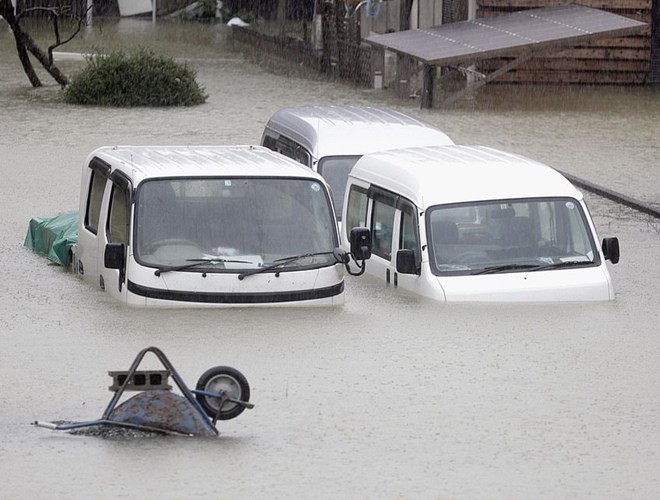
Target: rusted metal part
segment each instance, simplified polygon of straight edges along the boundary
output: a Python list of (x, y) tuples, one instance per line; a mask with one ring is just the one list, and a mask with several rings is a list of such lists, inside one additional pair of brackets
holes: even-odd
[(129, 424), (142, 428), (167, 431), (172, 431), (177, 433), (202, 437), (214, 437), (218, 432), (209, 426), (208, 419), (189, 403), (185, 398), (166, 390), (151, 390), (147, 392), (141, 392), (116, 407), (107, 418), (113, 422)]
[[(155, 347), (148, 347), (139, 352), (128, 371), (126, 372), (124, 381), (116, 392), (103, 414), (102, 420), (110, 420), (113, 412), (123, 393), (133, 380), (138, 368), (144, 357), (149, 352), (153, 353), (160, 360), (163, 365), (169, 372), (174, 382), (177, 386), (185, 399), (202, 417), (206, 414), (192, 393), (169, 360), (161, 350)], [(212, 422), (204, 418), (204, 423), (209, 432), (217, 435), (217, 430)]]

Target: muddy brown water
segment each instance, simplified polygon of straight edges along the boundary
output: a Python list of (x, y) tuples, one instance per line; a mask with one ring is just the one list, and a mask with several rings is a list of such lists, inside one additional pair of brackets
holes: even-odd
[[(651, 217), (586, 193), (600, 236), (619, 236), (622, 250), (621, 264), (610, 266), (618, 298), (609, 304), (442, 305), (394, 290), (366, 277), (347, 279), (346, 305), (336, 309), (137, 310), (125, 308), (22, 246), (29, 219), (77, 208), (82, 161), (95, 147), (114, 144), (257, 144), (265, 121), (279, 107), (307, 103), (383, 104), (431, 121), (460, 143), (482, 144), (528, 155), (563, 170), (658, 206), (660, 196), (658, 134), (660, 95), (648, 88), (484, 87), (475, 97), (447, 110), (418, 110), (418, 102), (395, 100), (389, 92), (360, 89), (306, 75), (301, 70), (256, 63), (233, 51), (223, 26), (125, 20), (95, 24), (65, 50), (145, 45), (193, 64), (210, 97), (204, 106), (176, 109), (109, 109), (61, 105), (57, 87), (43, 75), (47, 87), (33, 90), (22, 72), (9, 30), (0, 23), (0, 235), (5, 274), (0, 287), (0, 490), (5, 498), (412, 498), (655, 498), (660, 490), (660, 333), (659, 326), (660, 223)], [(139, 350), (150, 345), (161, 347), (190, 386), (208, 367), (225, 363), (241, 370), (250, 381), (255, 409), (220, 425), (218, 439), (106, 439), (55, 432), (29, 425), (34, 420), (87, 420), (99, 418), (110, 399), (108, 370), (126, 370)], [(81, 63), (61, 63), (66, 72), (75, 72)]]

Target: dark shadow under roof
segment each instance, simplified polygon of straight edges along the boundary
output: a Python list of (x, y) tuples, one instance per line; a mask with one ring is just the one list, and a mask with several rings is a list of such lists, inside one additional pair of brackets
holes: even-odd
[(563, 6), (526, 10), (509, 14), (441, 25), (433, 27), (371, 36), (365, 39), (370, 43), (412, 57), (430, 65), (445, 65), (455, 63), (469, 63), (493, 57), (514, 56), (525, 53), (545, 51), (572, 45), (602, 36), (623, 36), (634, 33), (647, 24), (642, 22), (601, 10), (571, 4)]

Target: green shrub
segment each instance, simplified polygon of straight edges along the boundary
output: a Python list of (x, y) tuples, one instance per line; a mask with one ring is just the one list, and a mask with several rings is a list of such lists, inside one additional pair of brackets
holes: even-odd
[(207, 97), (206, 93), (196, 82), (196, 71), (167, 57), (157, 55), (147, 48), (141, 48), (131, 53), (120, 51), (107, 54), (98, 54), (88, 57), (86, 67), (72, 78), (71, 82), (63, 91), (64, 101), (71, 104), (93, 105), (127, 107), (134, 106), (188, 106), (204, 103)]

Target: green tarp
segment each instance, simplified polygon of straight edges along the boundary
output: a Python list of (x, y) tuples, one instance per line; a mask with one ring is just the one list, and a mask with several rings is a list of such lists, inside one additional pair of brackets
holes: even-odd
[(78, 239), (78, 211), (65, 213), (49, 218), (34, 218), (30, 220), (29, 226), (24, 245), (38, 253), (45, 256), (54, 263), (64, 266), (68, 266), (71, 262), (71, 254), (70, 250), (73, 244), (77, 243)]

